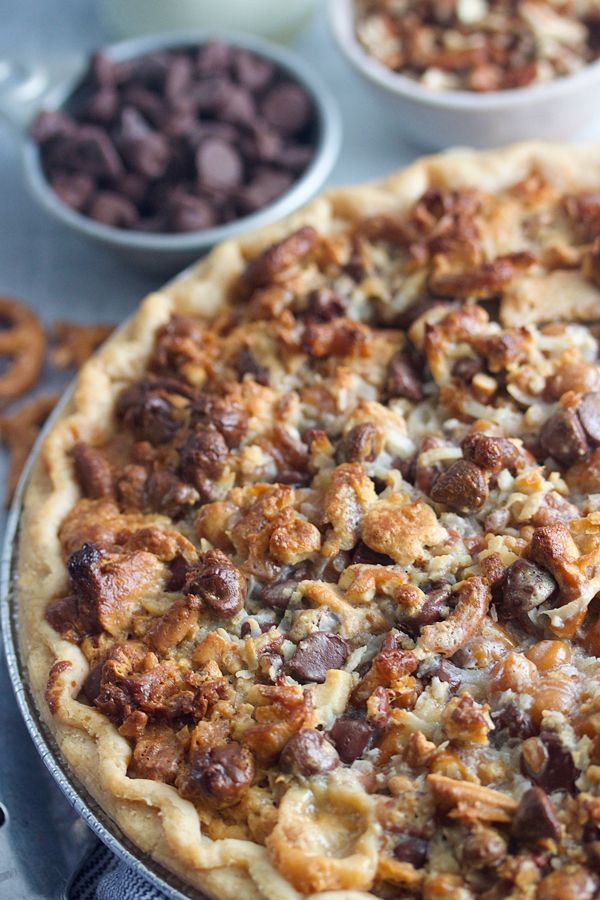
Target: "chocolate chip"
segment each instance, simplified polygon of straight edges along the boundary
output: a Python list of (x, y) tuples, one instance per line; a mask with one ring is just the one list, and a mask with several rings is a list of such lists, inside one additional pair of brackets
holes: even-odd
[(208, 800), (224, 806), (237, 802), (252, 782), (255, 769), (254, 759), (251, 752), (233, 740), (228, 744), (214, 747), (197, 749), (192, 756), (190, 770), (177, 782), (180, 793), (186, 798), (194, 800)]
[(192, 62), (189, 57), (182, 55), (171, 57), (165, 76), (164, 85), (164, 94), (166, 98), (172, 102), (177, 102), (185, 92), (189, 90), (192, 82), (193, 68)]
[(30, 132), (32, 139), (39, 144), (44, 144), (58, 137), (68, 137), (73, 134), (76, 126), (70, 116), (62, 110), (55, 110), (51, 111), (41, 111), (35, 118), (31, 127)]
[(146, 195), (148, 185), (148, 181), (140, 175), (132, 172), (127, 172), (113, 180), (112, 189), (137, 205), (142, 203)]
[(268, 367), (264, 366), (258, 362), (248, 347), (245, 346), (239, 351), (236, 363), (237, 372), (240, 379), (243, 379), (245, 375), (250, 375), (251, 379), (264, 386), (270, 385), (270, 371)]
[(452, 595), (452, 588), (447, 582), (432, 586), (426, 593), (426, 597), (422, 605), (414, 610), (402, 611), (400, 618), (400, 626), (411, 635), (416, 636), (420, 633), (421, 628), (439, 621), (448, 610), (449, 606), (449, 601)]
[(190, 511), (190, 508), (196, 505), (200, 499), (197, 491), (192, 487), (181, 480), (171, 472), (164, 469), (151, 473), (147, 483), (147, 488), (149, 503), (151, 509), (164, 514), (176, 521)]
[(600, 840), (594, 839), (596, 840), (586, 841), (583, 846), (586, 857), (589, 864), (597, 873), (600, 873)]
[(219, 138), (208, 138), (200, 144), (196, 154), (196, 167), (199, 183), (204, 187), (219, 189), (235, 187), (239, 185), (242, 179), (243, 170), (240, 156), (231, 144)]
[(485, 370), (485, 362), (479, 357), (463, 357), (455, 362), (452, 368), (452, 375), (466, 384), (471, 383), (476, 374)]
[(241, 146), (246, 159), (252, 162), (270, 162), (275, 161), (280, 163), (282, 144), (281, 137), (265, 123), (260, 120), (253, 123), (251, 135), (242, 141)]
[(207, 394), (202, 394), (193, 401), (190, 409), (193, 425), (204, 425), (213, 424), (222, 435), (228, 448), (237, 448), (247, 432), (247, 413), (241, 406)]
[(106, 132), (99, 127), (89, 125), (78, 128), (73, 137), (72, 154), (72, 166), (81, 172), (96, 177), (108, 176), (113, 178), (121, 174), (123, 170), (123, 164), (112, 142)]
[(104, 87), (92, 95), (85, 106), (83, 113), (87, 119), (104, 124), (111, 122), (115, 117), (119, 108), (119, 97), (117, 91), (111, 87)]
[(140, 113), (154, 126), (158, 126), (163, 116), (165, 111), (163, 102), (159, 96), (155, 93), (137, 85), (131, 85), (124, 90), (123, 95), (123, 101), (125, 105), (123, 114), (127, 108), (132, 109)]
[(240, 207), (244, 212), (254, 212), (270, 203), (287, 190), (292, 185), (292, 178), (285, 173), (274, 169), (268, 169), (262, 168), (248, 185), (240, 191), (238, 199)]
[(89, 205), (88, 213), (91, 218), (105, 225), (120, 228), (131, 228), (135, 226), (138, 218), (136, 207), (125, 197), (111, 191), (99, 191)]
[(535, 564), (524, 559), (518, 559), (508, 568), (502, 589), (501, 613), (504, 617), (509, 618), (522, 616), (547, 601), (557, 588), (557, 584), (551, 574), (546, 570)]
[(513, 837), (518, 841), (525, 843), (534, 843), (540, 840), (548, 838), (556, 840), (560, 837), (560, 824), (554, 807), (544, 790), (540, 787), (532, 787), (523, 794), (513, 819), (511, 829)]
[(448, 660), (443, 659), (438, 662), (422, 664), (417, 672), (417, 676), (424, 685), (429, 685), (435, 676), (442, 682), (448, 684), (449, 691), (452, 693), (456, 691), (461, 684), (463, 679), (463, 671)]
[(388, 368), (385, 390), (389, 398), (404, 397), (418, 404), (423, 398), (422, 382), (409, 356), (401, 351), (393, 356)]
[(507, 843), (503, 836), (493, 828), (481, 826), (468, 833), (462, 844), (461, 853), (462, 864), (475, 869), (484, 869), (497, 864), (507, 855)]
[(311, 317), (321, 322), (328, 322), (346, 314), (346, 302), (333, 290), (325, 287), (316, 289), (310, 292), (308, 296), (308, 313)]
[(151, 128), (146, 119), (139, 111), (132, 107), (126, 106), (121, 113), (119, 123), (119, 142), (126, 142), (134, 141), (145, 138), (151, 132)]
[(510, 469), (514, 467), (518, 459), (518, 451), (516, 446), (510, 441), (504, 438), (486, 435), (476, 432), (466, 436), (461, 445), (464, 458), (474, 463), (482, 469), (495, 473), (499, 472), (504, 468)]
[(574, 763), (572, 754), (562, 742), (559, 736), (550, 732), (545, 732), (536, 737), (529, 738), (523, 745), (521, 751), (521, 770), (524, 776), (549, 793), (558, 790), (573, 791), (579, 772)]
[(583, 397), (578, 409), (579, 417), (587, 435), (596, 443), (600, 443), (600, 391), (586, 393)]
[(193, 150), (197, 150), (201, 142), (207, 138), (217, 138), (234, 145), (238, 138), (238, 132), (236, 128), (230, 124), (224, 122), (214, 121), (202, 121), (195, 132), (188, 135), (188, 142)]
[(436, 479), (430, 493), (431, 498), (434, 502), (443, 504), (458, 512), (468, 514), (478, 511), (485, 503), (488, 497), (488, 488), (484, 475), (480, 468), (470, 461), (462, 459), (454, 463)]
[(244, 125), (250, 125), (256, 117), (256, 109), (254, 101), (251, 94), (243, 88), (239, 86), (231, 84), (224, 93), (219, 109), (220, 118), (224, 121)]
[(342, 456), (348, 462), (374, 461), (384, 447), (385, 436), (380, 427), (371, 422), (365, 422), (352, 427), (344, 437), (342, 444)]
[(584, 430), (575, 412), (570, 409), (561, 408), (546, 421), (540, 431), (540, 442), (544, 451), (563, 466), (570, 466), (589, 455), (589, 447)]
[(84, 209), (93, 194), (94, 188), (94, 182), (91, 177), (83, 174), (68, 174), (60, 173), (50, 178), (50, 184), (57, 195), (65, 204), (74, 209), (80, 211)]
[(145, 87), (160, 91), (163, 89), (173, 56), (167, 51), (156, 50), (145, 54), (141, 56), (128, 61), (128, 80), (139, 82)]
[(204, 602), (209, 609), (218, 615), (229, 618), (235, 615), (243, 606), (246, 596), (246, 580), (240, 571), (225, 554), (218, 550), (208, 550), (189, 571), (184, 587), (184, 592), (196, 595)]
[(216, 224), (216, 217), (214, 208), (204, 199), (194, 195), (177, 192), (170, 200), (168, 204), (168, 217), (170, 229), (175, 232), (187, 232), (200, 231), (212, 227)]
[(528, 713), (515, 703), (511, 701), (498, 710), (492, 711), (491, 716), (495, 729), (492, 735), (492, 741), (497, 745), (507, 738), (515, 738), (526, 739), (532, 736), (535, 732), (531, 718)]
[(73, 446), (71, 453), (73, 459), (75, 474), (83, 492), (84, 496), (95, 499), (111, 495), (113, 490), (113, 483), (112, 468), (108, 460), (101, 450), (81, 441)]
[(233, 51), (233, 71), (241, 85), (253, 92), (263, 91), (268, 85), (274, 74), (274, 68), (272, 63), (268, 60), (260, 57), (255, 54), (245, 50), (241, 49)]
[(102, 51), (95, 51), (90, 58), (89, 70), (92, 81), (99, 86), (112, 86), (118, 81), (118, 69), (114, 62), (107, 57)]
[(201, 74), (221, 74), (226, 72), (229, 66), (232, 55), (232, 49), (221, 41), (213, 40), (208, 42), (199, 48), (196, 59), (196, 67)]
[(418, 869), (423, 867), (427, 860), (428, 842), (422, 838), (409, 836), (402, 839), (396, 846), (393, 851), (395, 858), (402, 862), (408, 863)]
[(329, 733), (329, 735), (336, 747), (341, 760), (346, 764), (350, 764), (361, 757), (367, 750), (375, 734), (375, 730), (364, 721), (341, 715), (335, 722)]
[(298, 581), (292, 578), (288, 578), (265, 585), (261, 590), (259, 594), (260, 601), (269, 607), (278, 610), (285, 610), (287, 607), (294, 591), (298, 589)]
[(307, 728), (295, 734), (289, 739), (280, 756), (280, 767), (284, 771), (305, 777), (309, 777), (331, 771), (339, 765), (339, 756), (337, 751), (325, 738), (320, 732), (312, 728)]
[(387, 566), (394, 564), (394, 560), (387, 555), (376, 552), (366, 545), (363, 541), (359, 541), (354, 550), (351, 560), (352, 564), (381, 565)]
[(193, 484), (200, 494), (205, 503), (213, 499), (213, 483), (220, 478), (223, 473), (228, 452), (228, 447), (222, 434), (213, 423), (209, 422), (206, 426), (197, 428), (188, 434), (180, 450), (181, 474), (184, 479)]
[(87, 701), (92, 705), (99, 695), (101, 690), (102, 673), (104, 662), (103, 658), (91, 667), (82, 685), (82, 692)]
[(278, 156), (278, 160), (281, 166), (295, 173), (300, 173), (305, 169), (311, 160), (314, 154), (313, 148), (303, 144), (291, 144), (283, 147)]
[(328, 670), (341, 668), (348, 657), (349, 650), (347, 642), (337, 635), (324, 632), (315, 632), (300, 641), (293, 655), (287, 664), (286, 671), (301, 683), (313, 682), (324, 683)]
[(286, 135), (294, 135), (299, 133), (309, 122), (311, 107), (309, 99), (305, 91), (297, 85), (290, 83), (284, 83), (271, 88), (264, 97), (261, 104), (261, 111), (264, 118), (277, 130)]
[(176, 408), (169, 401), (159, 386), (154, 384), (149, 379), (134, 384), (123, 390), (118, 399), (116, 408), (117, 416), (131, 430), (138, 441), (147, 441), (154, 445), (164, 444), (172, 440), (181, 424)]
[(169, 564), (170, 573), (171, 573), (169, 580), (166, 585), (166, 590), (177, 592), (181, 591), (189, 574), (191, 566), (179, 553)]
[(133, 171), (145, 177), (152, 179), (157, 179), (164, 175), (170, 158), (170, 150), (167, 140), (164, 135), (148, 130), (146, 134), (137, 138), (131, 138), (123, 140), (120, 145), (121, 152), (126, 162)]

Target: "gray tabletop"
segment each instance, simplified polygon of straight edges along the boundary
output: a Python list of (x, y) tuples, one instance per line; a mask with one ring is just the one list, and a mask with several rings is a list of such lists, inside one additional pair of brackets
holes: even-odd
[[(159, 285), (158, 277), (134, 268), (62, 228), (42, 211), (27, 193), (20, 172), (18, 138), (0, 122), (0, 292), (25, 299), (48, 324), (59, 317), (86, 322), (119, 321), (127, 316), (147, 292)], [(77, 827), (65, 803), (38, 759), (18, 715), (3, 668), (0, 663), (0, 733), (4, 742), (0, 754), (0, 801), (4, 801), (28, 838), (18, 846), (15, 863), (26, 875), (27, 887), (20, 896), (30, 899), (55, 896), (55, 887), (64, 876), (64, 866), (55, 836), (61, 829)], [(330, 184), (344, 184), (379, 177), (407, 163), (420, 152), (404, 142), (391, 99), (377, 93), (346, 65), (331, 41), (322, 10), (292, 45), (320, 71), (340, 103), (345, 133), (339, 160), (330, 178)], [(94, 0), (16, 0), (5, 4), (0, 29), (0, 57), (38, 57), (59, 60), (114, 40), (99, 19)], [(2, 865), (2, 817), (0, 808), (0, 899), (17, 896), (6, 887), (10, 879)], [(38, 862), (50, 846), (54, 846), (54, 861)], [(6, 460), (0, 458), (0, 478), (4, 475)], [(16, 773), (27, 773), (24, 782)], [(44, 388), (53, 376), (44, 379)]]

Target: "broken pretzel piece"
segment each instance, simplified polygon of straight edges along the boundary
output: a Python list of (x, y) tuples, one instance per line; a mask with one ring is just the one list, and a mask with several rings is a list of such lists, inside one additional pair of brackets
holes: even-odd
[(10, 505), (21, 473), (42, 426), (59, 399), (57, 394), (37, 396), (11, 414), (0, 417), (0, 439), (7, 448), (10, 455), (10, 463), (8, 476), (6, 484), (5, 501), (6, 506)]
[(79, 369), (83, 364), (108, 337), (113, 331), (115, 327), (113, 323), (102, 323), (85, 325), (67, 321), (56, 321), (53, 330), (53, 337), (55, 344), (51, 352), (52, 363), (59, 369), (73, 368)]
[(7, 357), (10, 361), (8, 367), (0, 376), (0, 405), (6, 405), (17, 399), (36, 384), (43, 366), (46, 346), (46, 338), (38, 316), (22, 302), (11, 297), (0, 297), (0, 357)]

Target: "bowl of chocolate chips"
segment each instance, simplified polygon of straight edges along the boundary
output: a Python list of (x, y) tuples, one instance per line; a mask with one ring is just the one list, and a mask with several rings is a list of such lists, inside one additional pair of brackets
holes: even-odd
[(303, 61), (290, 51), (248, 35), (172, 35), (143, 37), (113, 45), (91, 56), (81, 77), (48, 93), (31, 125), (24, 149), (25, 172), (30, 186), (45, 208), (63, 223), (141, 265), (161, 271), (173, 271), (189, 263), (221, 241), (280, 218), (306, 202), (323, 185), (337, 157), (342, 132), (337, 107), (326, 86)]

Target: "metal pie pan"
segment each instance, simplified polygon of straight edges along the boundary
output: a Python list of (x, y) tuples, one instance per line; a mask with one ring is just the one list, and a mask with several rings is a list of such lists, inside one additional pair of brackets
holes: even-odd
[(75, 380), (63, 395), (42, 429), (20, 479), (8, 517), (0, 567), (0, 622), (8, 671), (19, 709), (32, 740), (46, 768), (73, 808), (96, 836), (121, 860), (173, 900), (206, 900), (205, 895), (185, 883), (166, 868), (146, 855), (122, 833), (116, 824), (74, 775), (63, 756), (53, 735), (42, 720), (29, 687), (26, 667), (19, 651), (19, 617), (17, 580), (17, 564), (21, 514), (29, 476), (38, 457), (45, 437), (65, 412), (74, 392)]

